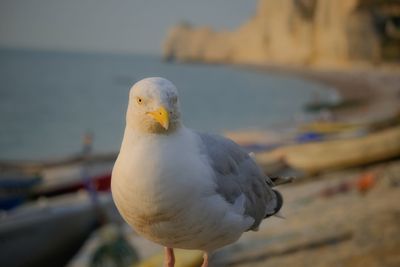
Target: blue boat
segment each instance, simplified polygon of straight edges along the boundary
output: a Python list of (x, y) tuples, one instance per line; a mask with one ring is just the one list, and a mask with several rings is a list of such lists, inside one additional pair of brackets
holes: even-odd
[(34, 187), (40, 184), (42, 180), (40, 177), (36, 176), (12, 175), (8, 175), (4, 174), (0, 176), (0, 210), (9, 210), (14, 208), (22, 204), (29, 199), (31, 193)]

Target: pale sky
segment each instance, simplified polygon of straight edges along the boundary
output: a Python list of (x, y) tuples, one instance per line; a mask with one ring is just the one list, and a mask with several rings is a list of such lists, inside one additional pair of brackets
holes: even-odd
[(169, 27), (181, 21), (188, 21), (198, 25), (209, 25), (219, 29), (224, 28), (233, 29), (248, 19), (255, 11), (257, 0), (0, 0), (0, 47), (42, 49), (76, 51), (110, 52), (119, 53), (161, 53), (161, 44)]

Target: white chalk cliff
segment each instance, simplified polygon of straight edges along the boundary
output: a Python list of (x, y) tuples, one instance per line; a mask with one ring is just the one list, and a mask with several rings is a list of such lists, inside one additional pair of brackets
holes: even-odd
[(400, 57), (400, 32), (398, 22), (400, 14), (400, 1), (382, 0), (260, 0), (258, 6), (256, 14), (235, 31), (217, 32), (207, 27), (194, 27), (188, 24), (181, 24), (174, 27), (170, 30), (164, 44), (163, 50), (164, 58), (168, 60), (186, 61), (199, 61), (212, 63), (267, 64), (290, 65), (315, 65), (338, 66), (356, 62), (372, 64), (378, 64), (386, 60), (398, 61)]

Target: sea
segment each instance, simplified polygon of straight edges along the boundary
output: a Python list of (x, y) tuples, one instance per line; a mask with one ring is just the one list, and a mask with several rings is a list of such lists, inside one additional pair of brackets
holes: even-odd
[(325, 86), (281, 73), (270, 73), (222, 65), (184, 64), (163, 62), (159, 55), (112, 54), (59, 52), (0, 49), (0, 160), (39, 160), (64, 157), (78, 153), (82, 148), (82, 138), (87, 132), (94, 136), (94, 151), (101, 153), (118, 151), (123, 135), (129, 88), (136, 82), (147, 77), (160, 76), (171, 80), (176, 86), (180, 94), (183, 120), (186, 126), (201, 131), (220, 133), (237, 130), (274, 128), (278, 125), (294, 123), (295, 118), (305, 116), (304, 108), (317, 94), (320, 99), (331, 100), (338, 98), (335, 91)]

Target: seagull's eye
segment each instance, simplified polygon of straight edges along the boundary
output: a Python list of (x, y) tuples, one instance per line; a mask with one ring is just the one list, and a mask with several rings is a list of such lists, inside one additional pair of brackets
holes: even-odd
[(136, 100), (138, 104), (142, 104), (143, 102), (142, 98), (138, 97)]

